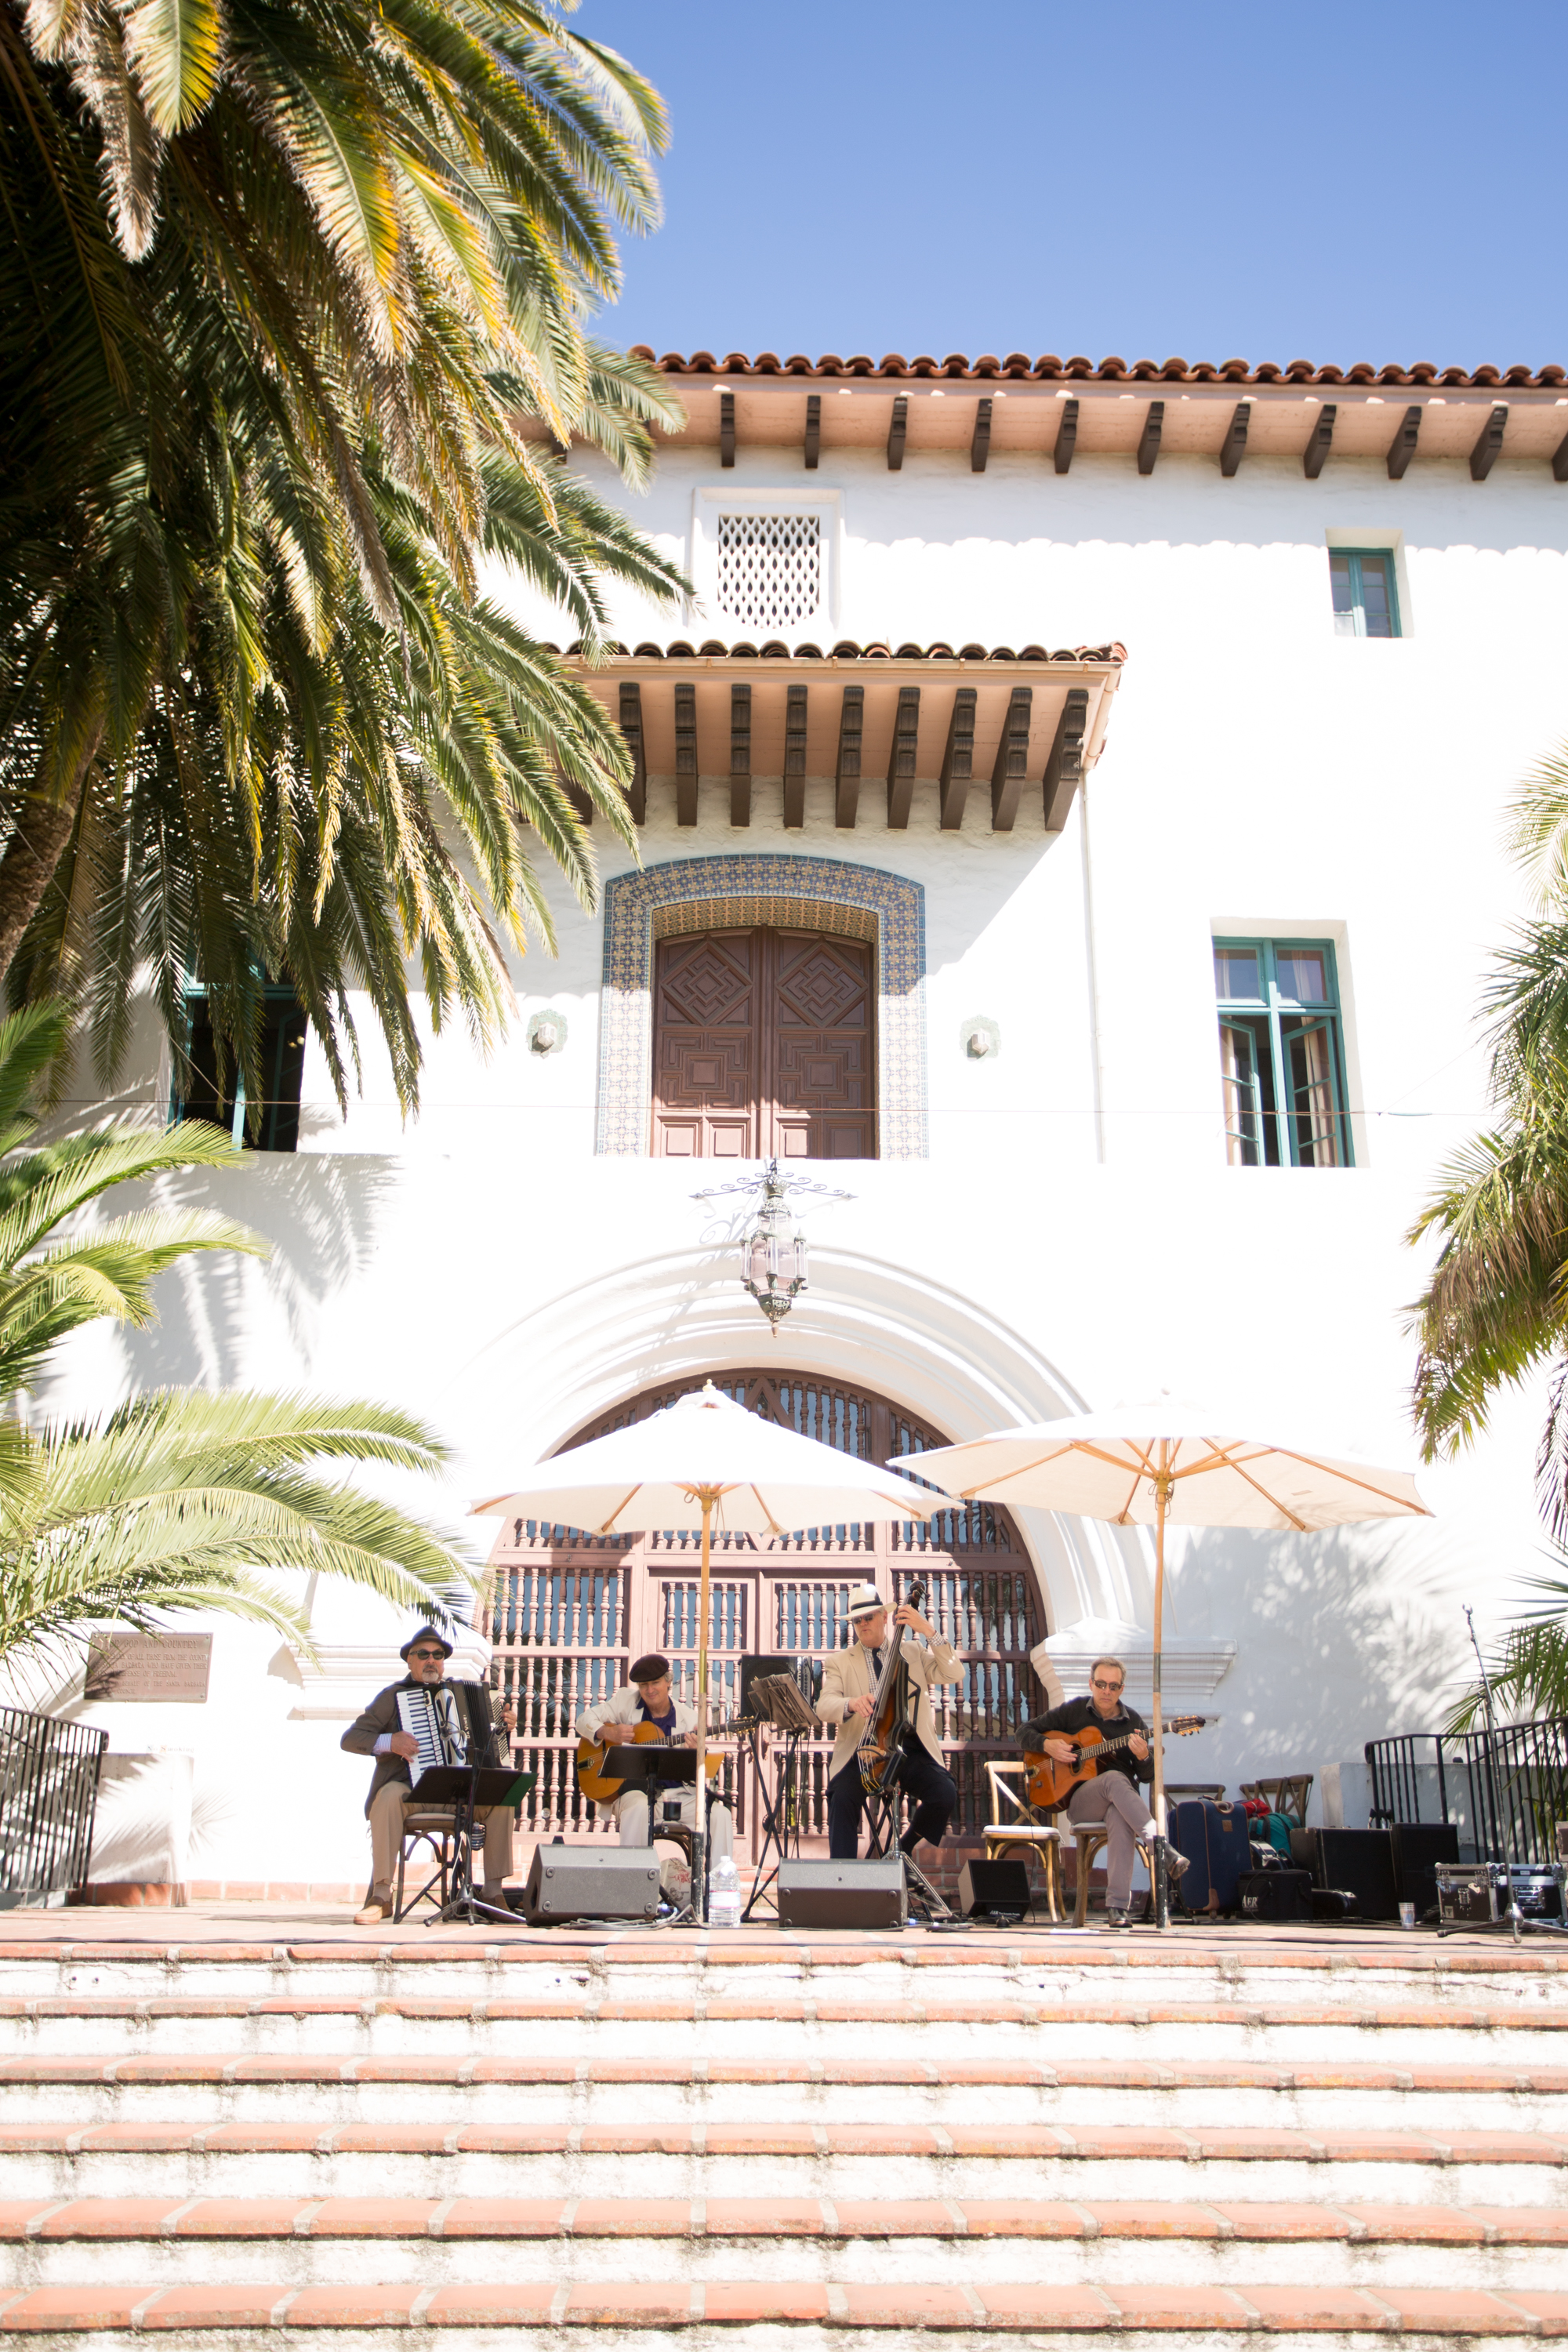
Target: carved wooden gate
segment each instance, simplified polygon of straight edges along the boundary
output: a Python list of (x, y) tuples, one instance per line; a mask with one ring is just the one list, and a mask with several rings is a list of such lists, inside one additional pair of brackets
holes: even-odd
[[(1017, 1753), (1016, 1727), (1042, 1703), (1027, 1654), (1046, 1630), (1032, 1569), (1007, 1512), (980, 1504), (923, 1523), (891, 1521), (817, 1528), (778, 1539), (721, 1533), (712, 1549), (710, 1685), (721, 1718), (735, 1711), (741, 1656), (758, 1652), (822, 1656), (848, 1641), (847, 1594), (854, 1584), (869, 1580), (900, 1600), (917, 1576), (927, 1583), (924, 1612), (962, 1655), (964, 1680), (935, 1695), (943, 1755), (959, 1785), (959, 1826), (973, 1832), (986, 1818), (985, 1756)], [(631, 1660), (650, 1648), (669, 1655), (680, 1696), (695, 1697), (699, 1543), (695, 1536), (668, 1530), (612, 1538), (517, 1518), (503, 1525), (493, 1551), (484, 1629), (494, 1645), (491, 1684), (518, 1705), (517, 1764), (539, 1776), (522, 1817), (525, 1834), (604, 1832), (614, 1825), (577, 1795), (573, 1772), (577, 1712), (625, 1682)], [(816, 1376), (768, 1369), (714, 1373), (715, 1386), (765, 1417), (877, 1464), (946, 1442), (885, 1398)], [(805, 1748), (807, 1836), (826, 1838), (826, 1776), (832, 1738), (819, 1736)], [(749, 1756), (728, 1756), (722, 1777), (753, 1853), (762, 1833)], [(638, 1420), (702, 1383), (695, 1378), (646, 1392), (593, 1423), (574, 1443)]]

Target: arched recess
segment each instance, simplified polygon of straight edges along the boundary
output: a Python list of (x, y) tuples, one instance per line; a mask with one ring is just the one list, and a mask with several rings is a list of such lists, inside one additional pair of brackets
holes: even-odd
[[(721, 1717), (735, 1711), (740, 1659), (749, 1652), (822, 1657), (848, 1640), (847, 1597), (853, 1584), (869, 1580), (899, 1601), (917, 1580), (925, 1586), (924, 1612), (961, 1654), (963, 1681), (936, 1694), (937, 1729), (961, 1798), (955, 1828), (974, 1832), (988, 1817), (984, 1758), (1017, 1754), (1017, 1727), (1041, 1702), (1027, 1652), (1048, 1630), (1037, 1575), (1011, 1516), (998, 1506), (946, 1511), (931, 1522), (882, 1522), (808, 1529), (780, 1539), (721, 1532), (715, 1540), (711, 1583), (710, 1688)], [(536, 1835), (610, 1828), (577, 1793), (573, 1775), (576, 1713), (624, 1683), (631, 1659), (652, 1648), (670, 1656), (680, 1696), (695, 1695), (698, 1582), (697, 1539), (681, 1531), (606, 1538), (521, 1518), (503, 1523), (492, 1553), (484, 1630), (493, 1645), (490, 1682), (518, 1706), (517, 1764), (539, 1776), (524, 1811), (525, 1830)], [(889, 1399), (853, 1382), (771, 1366), (714, 1371), (714, 1385), (752, 1411), (843, 1451), (876, 1463), (947, 1442), (944, 1436)], [(596, 1417), (567, 1442), (577, 1443), (644, 1418), (703, 1383), (700, 1374), (654, 1386)], [(742, 1837), (754, 1845), (761, 1830), (749, 1756), (724, 1769)], [(805, 1835), (826, 1837), (826, 1772), (832, 1739), (818, 1737), (808, 1759)]]
[(879, 1159), (923, 1159), (928, 1152), (924, 1017), (924, 890), (909, 877), (852, 861), (747, 852), (733, 856), (675, 860), (613, 877), (605, 885), (596, 1151), (606, 1156), (647, 1156), (650, 1148), (652, 1082), (652, 970), (655, 940), (686, 931), (775, 925), (876, 940)]

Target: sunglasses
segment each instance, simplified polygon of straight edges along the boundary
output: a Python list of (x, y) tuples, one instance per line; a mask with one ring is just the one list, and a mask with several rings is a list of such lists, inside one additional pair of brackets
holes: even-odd
[(442, 1651), (429, 1648), (412, 1650), (408, 1654), (411, 1660), (444, 1660), (446, 1653)]
[(1102, 1678), (1093, 1678), (1091, 1685), (1093, 1688), (1112, 1693), (1120, 1691), (1123, 1686), (1120, 1681), (1108, 1681)]

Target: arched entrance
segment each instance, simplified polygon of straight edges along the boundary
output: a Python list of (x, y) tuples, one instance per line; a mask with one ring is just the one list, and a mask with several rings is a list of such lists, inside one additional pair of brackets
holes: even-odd
[[(847, 1598), (852, 1584), (869, 1580), (900, 1600), (917, 1578), (926, 1582), (925, 1612), (961, 1654), (964, 1680), (939, 1694), (938, 1730), (961, 1797), (956, 1828), (975, 1831), (986, 1818), (985, 1756), (1016, 1753), (1016, 1728), (1039, 1702), (1027, 1652), (1047, 1631), (1032, 1566), (1009, 1514), (998, 1507), (976, 1506), (922, 1523), (882, 1522), (805, 1530), (779, 1540), (736, 1534), (717, 1538), (712, 1572), (710, 1683), (721, 1717), (734, 1712), (741, 1656), (756, 1652), (823, 1656), (847, 1639)], [(524, 1809), (524, 1833), (586, 1832), (609, 1827), (578, 1794), (573, 1773), (577, 1711), (623, 1683), (632, 1658), (652, 1647), (669, 1654), (680, 1695), (694, 1696), (698, 1596), (696, 1538), (666, 1530), (611, 1538), (517, 1518), (503, 1524), (493, 1550), (483, 1629), (494, 1646), (491, 1683), (518, 1706), (517, 1764), (539, 1776)], [(766, 1367), (713, 1373), (715, 1385), (752, 1410), (858, 1457), (879, 1463), (946, 1442), (885, 1396), (820, 1376)], [(574, 1444), (642, 1418), (703, 1383), (700, 1374), (644, 1391), (578, 1432)], [(761, 1835), (747, 1759), (724, 1769), (743, 1839)], [(826, 1768), (830, 1742), (817, 1739), (810, 1761), (807, 1835), (826, 1837)]]

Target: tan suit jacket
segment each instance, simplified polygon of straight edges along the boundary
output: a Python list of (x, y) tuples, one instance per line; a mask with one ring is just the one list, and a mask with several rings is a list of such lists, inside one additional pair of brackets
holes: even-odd
[[(847, 1701), (874, 1694), (877, 1685), (869, 1651), (853, 1636), (849, 1647), (832, 1653), (825, 1662), (822, 1689), (816, 1708), (823, 1721), (840, 1726), (829, 1768), (830, 1780), (852, 1759), (867, 1725), (865, 1717), (846, 1715)], [(929, 1643), (906, 1631), (900, 1654), (920, 1691), (916, 1718), (917, 1734), (935, 1762), (943, 1761), (929, 1691), (933, 1687), (961, 1683), (963, 1670), (956, 1650), (939, 1638)]]

